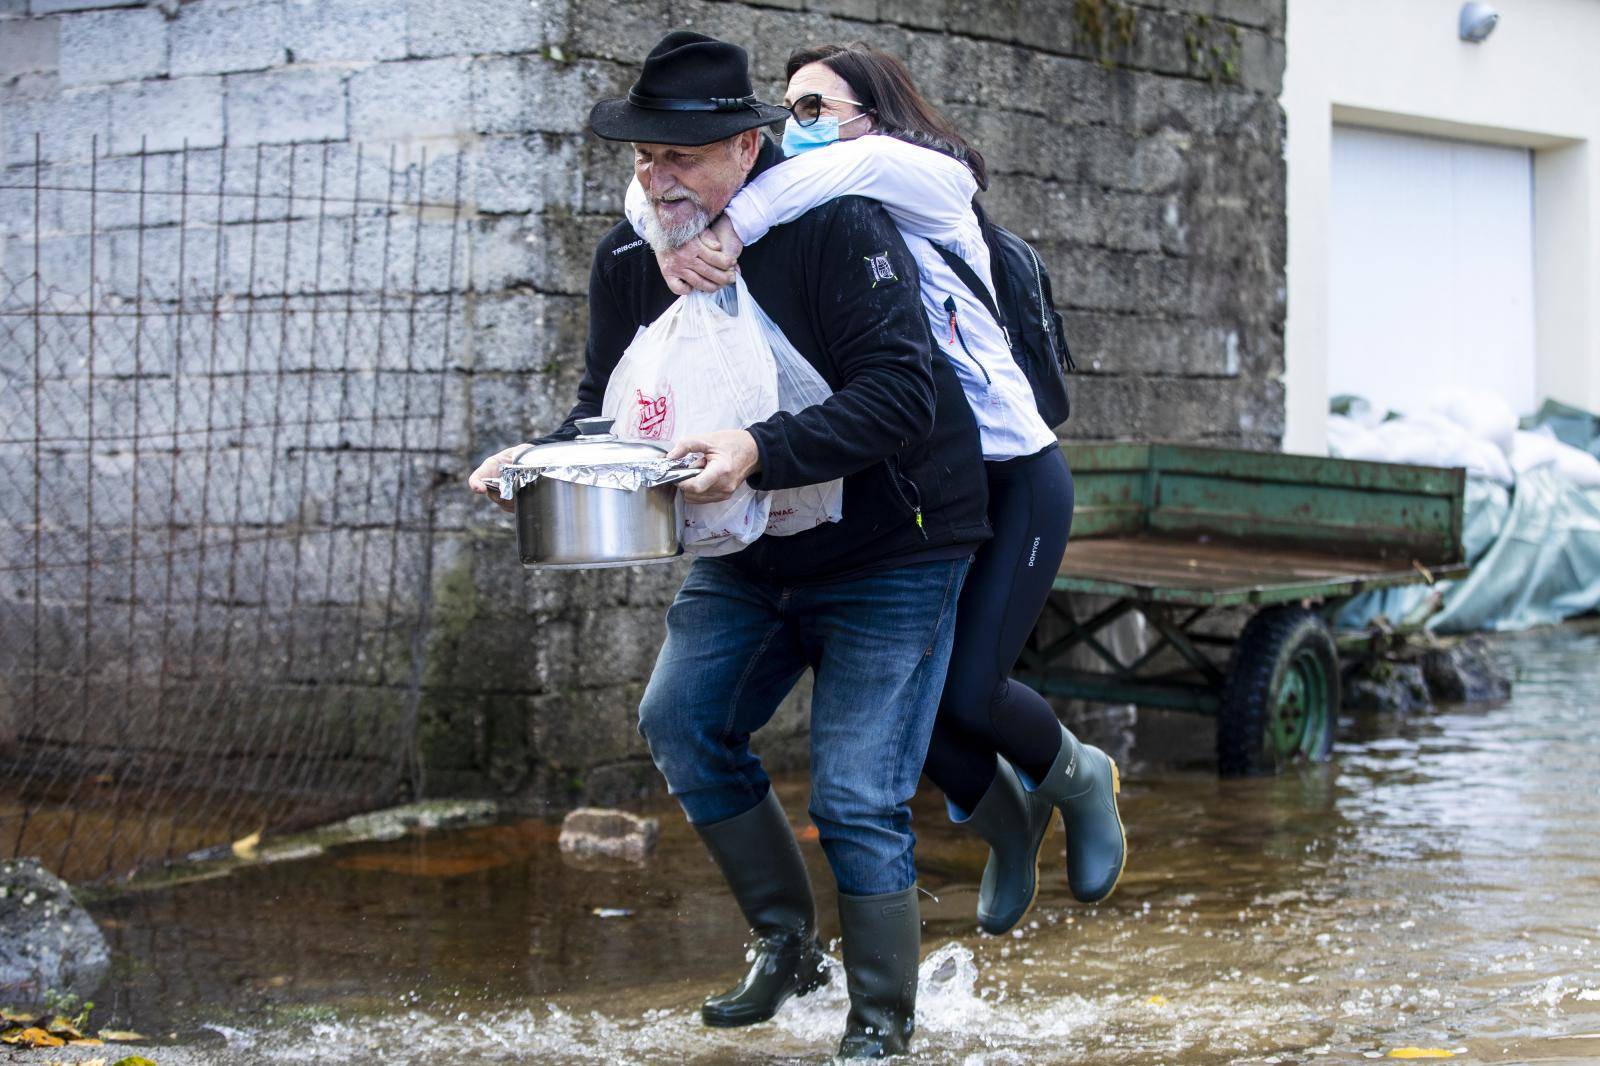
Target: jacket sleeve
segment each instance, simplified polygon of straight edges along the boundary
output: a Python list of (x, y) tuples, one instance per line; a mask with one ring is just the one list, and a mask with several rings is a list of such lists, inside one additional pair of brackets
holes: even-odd
[(803, 303), (832, 372), (825, 371), (836, 391), (825, 401), (797, 413), (782, 412), (748, 427), (758, 446), (762, 466), (748, 481), (757, 489), (783, 489), (824, 482), (859, 472), (926, 438), (932, 428), (935, 397), (932, 371), (932, 343), (918, 287), (916, 264), (881, 205), (854, 197), (839, 200), (802, 223), (809, 229), (802, 247)]
[(634, 337), (637, 327), (625, 312), (606, 271), (602, 269), (602, 259), (607, 254), (603, 249), (597, 250), (590, 274), (588, 298), (588, 329), (585, 354), (585, 370), (577, 391), (577, 401), (561, 425), (552, 432), (533, 441), (537, 443), (571, 439), (577, 435), (576, 420), (599, 415), (610, 375)]
[(791, 222), (815, 207), (837, 197), (855, 195), (879, 201), (903, 232), (936, 240), (947, 239), (971, 213), (972, 198), (978, 190), (976, 180), (965, 164), (943, 153), (885, 135), (866, 135), (800, 154), (766, 170), (735, 195), (725, 212), (743, 243), (756, 244), (772, 226)]

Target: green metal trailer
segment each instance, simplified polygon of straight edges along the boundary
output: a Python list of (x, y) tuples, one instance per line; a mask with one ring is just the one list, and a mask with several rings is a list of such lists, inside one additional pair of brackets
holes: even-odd
[[(1365, 589), (1428, 582), (1467, 573), (1462, 544), (1465, 471), (1167, 443), (1063, 443), (1074, 474), (1076, 497), (1072, 536), (1045, 612), (1019, 662), (1016, 676), (1049, 695), (1178, 709), (1217, 717), (1218, 771), (1226, 775), (1270, 773), (1297, 759), (1320, 760), (1329, 756), (1340, 703), (1338, 651), (1327, 621), (1340, 603)], [(1144, 617), (1156, 640), (1136, 657), (1119, 655), (1102, 636), (1106, 627), (1134, 611)], [(1215, 624), (1219, 611), (1254, 610), (1236, 638)], [(1068, 652), (1085, 647), (1104, 670), (1070, 666)], [(1074, 596), (1109, 597), (1109, 604), (1088, 613), (1075, 606)]]

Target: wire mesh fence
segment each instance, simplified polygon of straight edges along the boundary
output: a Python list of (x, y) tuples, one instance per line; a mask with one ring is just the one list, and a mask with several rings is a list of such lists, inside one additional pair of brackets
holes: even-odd
[(405, 796), (418, 784), (412, 760), (439, 491), (453, 476), (451, 349), (460, 331), (458, 286), (464, 275), (459, 159), (430, 161), (325, 144), (106, 155), (97, 141), (78, 159), (36, 138), (32, 162), (6, 167), (0, 181), (0, 856), (33, 855), (70, 880), (116, 877), (144, 864), (216, 847), (258, 829), (310, 823)]

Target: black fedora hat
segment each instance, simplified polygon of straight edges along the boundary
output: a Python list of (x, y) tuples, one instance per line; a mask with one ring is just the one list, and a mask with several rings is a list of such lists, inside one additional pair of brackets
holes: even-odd
[(785, 108), (757, 101), (749, 78), (747, 53), (741, 47), (690, 31), (673, 31), (661, 39), (646, 57), (640, 74), (627, 97), (601, 100), (590, 113), (590, 126), (598, 136), (610, 140), (696, 146), (722, 141), (743, 131), (783, 120), (790, 112)]

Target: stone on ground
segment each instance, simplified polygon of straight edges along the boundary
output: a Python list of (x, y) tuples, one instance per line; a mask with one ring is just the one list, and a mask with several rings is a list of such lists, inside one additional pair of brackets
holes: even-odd
[(571, 812), (564, 820), (559, 839), (559, 847), (563, 853), (580, 857), (601, 857), (641, 861), (652, 853), (659, 835), (659, 821), (654, 818), (645, 818), (619, 810), (599, 808), (581, 808)]
[(94, 921), (73, 896), (67, 884), (42, 867), (36, 859), (26, 858), (0, 862), (0, 1001), (17, 1008), (42, 1006), (47, 992), (75, 994), (82, 998), (92, 995), (106, 973), (110, 960), (109, 947)]
[(1480, 636), (1472, 636), (1443, 649), (1429, 651), (1422, 657), (1422, 667), (1428, 688), (1436, 700), (1444, 702), (1465, 703), (1501, 700), (1509, 698), (1511, 691), (1510, 680), (1496, 661), (1486, 640)]

